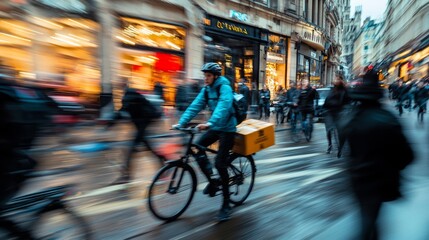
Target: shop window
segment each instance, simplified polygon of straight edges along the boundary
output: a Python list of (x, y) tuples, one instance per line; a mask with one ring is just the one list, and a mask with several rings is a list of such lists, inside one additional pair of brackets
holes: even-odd
[(172, 50), (177, 51), (184, 51), (185, 45), (186, 30), (179, 26), (174, 25), (155, 22), (139, 19), (121, 17), (121, 33), (116, 36), (116, 40), (117, 39), (126, 45), (131, 46), (131, 47), (136, 45), (145, 46), (153, 48), (160, 48)]
[(0, 63), (15, 71), (16, 76), (26, 81), (30, 81), (35, 80), (41, 87), (48, 86), (51, 88), (63, 89), (67, 87), (68, 91), (73, 91), (79, 93), (83, 96), (94, 97), (100, 92), (100, 76), (97, 55), (97, 38), (98, 24), (91, 20), (83, 18), (57, 17), (41, 17), (28, 16), (28, 21), (22, 21), (10, 19), (0, 19)]

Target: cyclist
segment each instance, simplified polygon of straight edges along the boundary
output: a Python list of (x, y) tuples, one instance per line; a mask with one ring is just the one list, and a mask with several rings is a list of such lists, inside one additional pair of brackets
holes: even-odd
[[(198, 145), (206, 147), (219, 140), (219, 148), (218, 153), (215, 159), (215, 166), (219, 174), (222, 187), (223, 197), (223, 203), (218, 214), (219, 221), (225, 221), (230, 219), (232, 209), (229, 203), (229, 178), (227, 169), (229, 153), (233, 146), (237, 122), (233, 113), (233, 92), (230, 81), (221, 75), (222, 67), (216, 63), (210, 62), (203, 65), (201, 70), (204, 74), (206, 87), (202, 89), (197, 97), (187, 109), (180, 119), (178, 124), (172, 126), (175, 128), (179, 128), (184, 126), (196, 116), (207, 104), (212, 113), (210, 118), (206, 123), (195, 126), (200, 130), (208, 130), (197, 142)], [(203, 173), (207, 178), (209, 182), (203, 192), (204, 194), (208, 194), (212, 197), (215, 195), (219, 180), (212, 178), (213, 171), (210, 163), (204, 150), (200, 149), (196, 155), (196, 159)], [(209, 97), (206, 101), (205, 93)], [(218, 87), (220, 95), (218, 97)]]
[(310, 86), (309, 81), (307, 80), (303, 80), (302, 83), (302, 88), (300, 92), (300, 94), (298, 98), (298, 110), (301, 116), (302, 126), (304, 130), (305, 125), (304, 123), (306, 120), (309, 125), (310, 129), (310, 137), (311, 135), (313, 125), (314, 105), (314, 101), (318, 98), (318, 94), (316, 90)]
[(296, 122), (293, 121), (296, 121), (296, 111), (298, 104), (298, 98), (300, 94), (300, 86), (298, 86), (294, 83), (291, 83), (291, 86), (289, 90), (287, 91), (286, 96), (287, 100), (286, 101), (289, 108), (290, 106), (290, 110), (287, 117), (288, 121), (290, 120), (290, 121), (292, 125)]

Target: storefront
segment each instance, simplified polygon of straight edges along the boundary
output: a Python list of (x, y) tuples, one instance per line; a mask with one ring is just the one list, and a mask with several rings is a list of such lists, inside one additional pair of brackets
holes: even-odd
[(298, 48), (297, 57), (297, 83), (301, 83), (303, 79), (309, 80), (312, 85), (322, 85), (322, 51), (324, 51), (324, 42), (321, 34), (314, 30), (304, 28), (299, 31), (300, 40), (301, 40)]
[(149, 20), (123, 16), (119, 18), (120, 26), (118, 33), (115, 37), (119, 44), (120, 49), (119, 54), (120, 69), (119, 76), (127, 79), (132, 87), (143, 90), (150, 91), (154, 91), (155, 85), (159, 84), (163, 87), (164, 97), (166, 104), (170, 105), (174, 104), (176, 84), (174, 80), (178, 74), (184, 70), (186, 29), (187, 28), (178, 24), (162, 22), (157, 22)]
[(74, 91), (91, 98), (100, 92), (100, 77), (97, 56), (98, 41), (97, 37), (98, 25), (91, 12), (91, 6), (87, 4), (87, 1), (71, 0), (64, 2), (76, 4), (61, 4), (62, 1), (32, 1), (26, 5), (21, 7), (27, 10), (20, 16), (13, 16), (0, 19), (0, 59), (2, 68), (12, 69), (15, 76), (22, 80), (30, 81), (42, 86), (61, 89), (65, 91)]
[(309, 80), (311, 85), (317, 85), (321, 84), (321, 63), (320, 59), (322, 55), (307, 45), (302, 43), (298, 56), (297, 80), (297, 82), (300, 83), (304, 80)]
[[(204, 55), (204, 62), (217, 62), (222, 66), (224, 75), (230, 80), (232, 85), (245, 78), (247, 86), (255, 93), (264, 79), (259, 79), (261, 49), (268, 43), (268, 33), (258, 28), (209, 15), (204, 20), (206, 35), (209, 40), (206, 41)], [(253, 103), (258, 100), (254, 98), (252, 101)]]
[(272, 94), (272, 99), (275, 93), (279, 86), (286, 88), (286, 80), (287, 72), (286, 74), (287, 64), (286, 60), (287, 58), (287, 43), (288, 39), (286, 37), (273, 34), (269, 34), (269, 41), (267, 49), (266, 66), (266, 79), (265, 83)]

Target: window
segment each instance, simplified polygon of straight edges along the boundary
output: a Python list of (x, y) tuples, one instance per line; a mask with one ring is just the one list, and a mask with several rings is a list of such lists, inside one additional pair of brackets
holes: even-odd
[(254, 2), (260, 3), (266, 5), (268, 5), (268, 0), (254, 0)]
[(270, 8), (276, 10), (278, 10), (278, 0), (270, 0)]
[(303, 16), (307, 21), (308, 19), (308, 14), (309, 16), (308, 9), (309, 6), (308, 5), (308, 0), (304, 0), (303, 5), (304, 3), (303, 8)]

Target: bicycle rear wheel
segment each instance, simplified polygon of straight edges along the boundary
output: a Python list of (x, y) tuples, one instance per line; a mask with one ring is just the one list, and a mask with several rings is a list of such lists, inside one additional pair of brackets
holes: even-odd
[(68, 239), (72, 240), (85, 239), (92, 239), (91, 235), (91, 231), (88, 224), (86, 223), (85, 219), (75, 213), (69, 209), (65, 206), (59, 206), (61, 207), (52, 208), (42, 212), (38, 214), (38, 218), (32, 228), (33, 229), (32, 233), (36, 239)]
[(252, 156), (244, 156), (236, 154), (231, 154), (231, 162), (228, 168), (229, 179), (230, 195), (230, 202), (236, 205), (240, 205), (247, 199), (251, 192), (253, 188), (255, 178), (256, 168), (254, 161)]
[(187, 164), (169, 164), (161, 169), (155, 177), (149, 189), (148, 196), (148, 207), (152, 214), (158, 219), (166, 221), (172, 221), (178, 218), (189, 206), (193, 198), (197, 185), (196, 175), (193, 169)]

